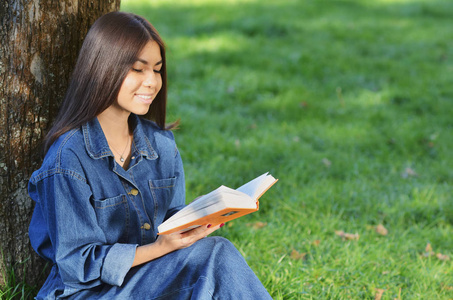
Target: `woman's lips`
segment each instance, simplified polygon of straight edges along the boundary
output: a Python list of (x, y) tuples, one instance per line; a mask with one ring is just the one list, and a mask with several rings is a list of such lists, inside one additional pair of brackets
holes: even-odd
[(153, 95), (145, 94), (135, 94), (135, 95), (141, 102), (149, 104), (153, 101), (154, 98)]

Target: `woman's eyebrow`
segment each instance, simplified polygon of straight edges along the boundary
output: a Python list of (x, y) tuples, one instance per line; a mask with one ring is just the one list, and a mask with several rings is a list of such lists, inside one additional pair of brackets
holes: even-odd
[[(137, 61), (142, 63), (146, 65), (148, 65), (148, 61), (144, 60), (145, 59), (138, 58)], [(162, 60), (161, 60), (154, 65), (156, 66), (162, 64)]]

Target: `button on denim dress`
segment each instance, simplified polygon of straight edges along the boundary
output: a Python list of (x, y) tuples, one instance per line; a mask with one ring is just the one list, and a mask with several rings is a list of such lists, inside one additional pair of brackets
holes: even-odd
[(31, 244), (37, 253), (53, 265), (50, 274), (36, 299), (269, 299), (270, 296), (234, 246), (225, 238), (211, 237), (200, 240), (190, 247), (173, 252), (143, 265), (131, 268), (137, 246), (152, 243), (157, 239), (157, 226), (185, 205), (185, 187), (183, 166), (172, 132), (159, 129), (153, 122), (131, 115), (134, 130), (130, 166), (126, 171), (116, 163), (100, 125), (96, 118), (81, 127), (63, 134), (51, 147), (45, 157), (41, 168), (34, 172), (29, 182), (29, 194), (36, 203), (29, 231)]

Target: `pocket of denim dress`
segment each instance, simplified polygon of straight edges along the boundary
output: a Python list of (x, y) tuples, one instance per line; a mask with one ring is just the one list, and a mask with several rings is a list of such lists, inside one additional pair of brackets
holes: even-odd
[(153, 198), (154, 206), (154, 222), (158, 223), (162, 222), (170, 205), (172, 199), (175, 192), (176, 177), (165, 179), (149, 180), (149, 184), (151, 193)]
[(120, 195), (115, 197), (98, 200), (94, 199), (93, 201), (97, 219), (99, 225), (104, 232), (108, 243), (111, 244), (118, 242), (127, 242), (127, 237), (129, 218), (129, 210), (126, 195)]

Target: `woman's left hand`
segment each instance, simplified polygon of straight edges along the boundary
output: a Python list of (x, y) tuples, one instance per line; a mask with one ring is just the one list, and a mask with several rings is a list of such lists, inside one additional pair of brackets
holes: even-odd
[(180, 249), (185, 248), (190, 246), (197, 241), (207, 236), (218, 229), (224, 225), (223, 223), (215, 226), (205, 225), (188, 231), (182, 232), (181, 231), (166, 235), (160, 235), (155, 243), (162, 243), (163, 247), (167, 248), (171, 252)]
[(224, 223), (214, 226), (206, 225), (184, 232), (181, 231), (166, 235), (159, 235), (157, 239), (154, 243), (137, 247), (132, 267), (139, 265), (165, 255), (171, 252), (191, 246), (193, 244), (200, 239), (204, 238), (224, 225)]

